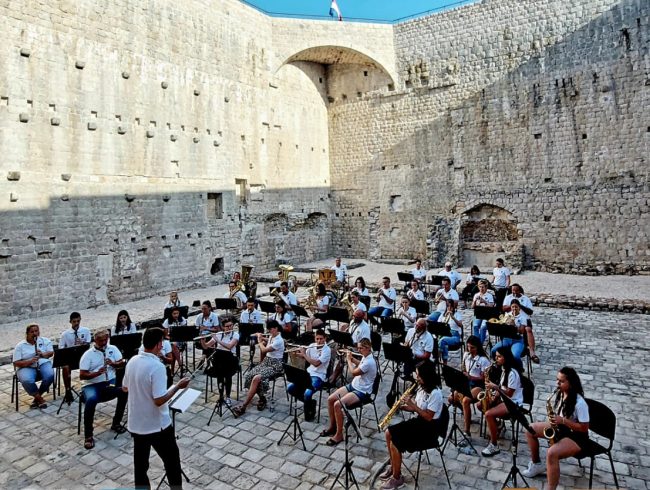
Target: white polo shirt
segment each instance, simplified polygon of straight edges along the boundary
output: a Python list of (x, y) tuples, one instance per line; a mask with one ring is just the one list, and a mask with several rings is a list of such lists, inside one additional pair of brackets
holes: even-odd
[[(210, 312), (208, 318), (204, 318), (203, 313), (201, 313), (196, 317), (195, 322), (195, 326), (199, 327), (203, 327), (210, 328), (217, 327), (220, 325), (218, 316), (214, 312)], [(206, 332), (207, 331), (201, 328), (200, 333)]]
[(170, 328), (187, 326), (187, 320), (180, 316), (178, 321), (170, 321), (169, 319), (165, 319), (163, 323), (163, 328)]
[(515, 369), (511, 369), (506, 383), (505, 374), (505, 370), (502, 370), (499, 386), (503, 388), (514, 389), (514, 392), (511, 399), (520, 406), (523, 402), (523, 388), (521, 383), (521, 379), (519, 373)]
[(331, 350), (329, 346), (325, 345), (319, 349), (314, 344), (306, 350), (306, 354), (313, 359), (319, 360), (322, 363), (318, 366), (315, 366), (310, 363), (307, 369), (308, 373), (312, 376), (317, 377), (324, 381), (326, 380), (327, 372), (331, 357)]
[(358, 292), (360, 296), (370, 296), (369, 290), (367, 288), (361, 289), (360, 289), (356, 287), (352, 290)]
[(491, 364), (490, 360), (487, 357), (478, 355), (473, 357), (467, 351), (463, 358), (463, 362), (465, 367), (465, 371), (468, 372), (471, 377), (483, 377), (485, 370), (489, 368)]
[(341, 266), (337, 267), (336, 266), (332, 267), (332, 270), (334, 270), (336, 276), (336, 280), (339, 282), (343, 282), (345, 279), (346, 274), (347, 276), (347, 267), (345, 264), (341, 264)]
[(362, 374), (354, 377), (351, 384), (354, 389), (367, 394), (372, 394), (373, 383), (377, 374), (377, 364), (371, 352), (366, 357), (362, 358), (360, 363), (356, 367), (362, 371)]
[[(53, 347), (51, 341), (44, 337), (38, 337), (35, 345), (23, 340), (16, 345), (13, 355), (13, 362), (29, 359), (34, 357), (37, 349), (44, 353), (49, 352), (53, 352)], [(51, 358), (38, 358), (38, 366), (52, 362)], [(37, 368), (36, 364), (28, 366), (31, 368)]]
[(279, 334), (274, 337), (269, 338), (267, 345), (275, 349), (266, 353), (266, 356), (272, 358), (281, 360), (283, 358), (285, 343), (284, 345), (284, 340), (280, 334)]
[[(284, 301), (284, 303), (290, 306), (295, 305), (297, 305), (297, 299), (294, 293), (290, 291), (285, 295), (280, 292), (279, 294), (280, 298)], [(290, 316), (292, 322), (295, 318), (295, 313), (292, 311), (288, 311), (287, 312)]]
[(425, 330), (421, 333), (416, 333), (416, 328), (412, 328), (408, 330), (405, 341), (406, 345), (409, 345), (414, 356), (423, 356), (427, 352), (432, 353), (434, 346), (434, 339), (430, 332)]
[(426, 274), (427, 274), (426, 270), (424, 268), (420, 268), (420, 269), (415, 268), (411, 270), (411, 273), (416, 280), (422, 280), (426, 278)]
[[(168, 339), (163, 339), (162, 348), (160, 352), (160, 356), (166, 356), (170, 353), (172, 352), (172, 348), (171, 343)], [(140, 354), (144, 353), (144, 346), (141, 344), (138, 350)], [(158, 357), (158, 360), (164, 364), (164, 362), (161, 357)]]
[[(447, 293), (444, 289), (441, 289), (441, 296), (446, 299), (450, 299), (456, 302), (460, 301), (459, 300), (459, 294), (454, 289), (450, 289)], [(442, 314), (446, 312), (446, 301), (439, 301), (436, 310)]]
[(533, 305), (531, 301), (527, 296), (523, 295), (517, 298), (512, 294), (510, 294), (505, 297), (503, 304), (503, 306), (510, 306), (512, 302), (513, 299), (517, 299), (519, 302), (521, 306), (528, 308), (532, 310), (533, 309)]
[(360, 301), (359, 302), (359, 303), (355, 305), (353, 302), (352, 305), (354, 309), (353, 311), (360, 310), (365, 313), (366, 311), (367, 313), (367, 308), (365, 304)]
[[(459, 335), (462, 334), (462, 329), (451, 317), (448, 324), (453, 334), (454, 331), (458, 333)], [(458, 320), (461, 324), (462, 326), (462, 314), (460, 311), (456, 311), (453, 316), (456, 320)]]
[(268, 319), (277, 321), (280, 325), (284, 327), (286, 324), (291, 322), (292, 318), (289, 312), (283, 313), (285, 314), (277, 313), (277, 312), (272, 314)]
[(262, 323), (262, 318), (261, 314), (259, 310), (254, 309), (251, 313), (247, 310), (242, 311), (240, 315), (240, 323), (252, 323), (257, 324)]
[(447, 276), (450, 280), (452, 289), (460, 282), (462, 278), (460, 274), (456, 271), (452, 269), (451, 271), (447, 271), (443, 269), (437, 274), (440, 276)]
[(434, 389), (430, 394), (420, 388), (416, 392), (415, 402), (418, 407), (423, 410), (429, 410), (434, 412), (434, 420), (439, 418), (443, 407), (443, 400), (442, 391), (439, 389)]
[[(410, 320), (409, 317), (417, 320), (417, 312), (414, 307), (410, 307), (405, 311), (401, 305), (396, 312), (396, 316), (402, 320), (406, 329), (410, 328), (414, 326), (414, 321)], [(399, 314), (404, 311), (405, 315)]]
[(417, 291), (413, 291), (412, 288), (407, 295), (411, 298), (413, 299), (420, 300), (420, 301), (424, 300), (424, 295), (423, 291), (419, 289)]
[(361, 339), (365, 338), (370, 340), (370, 329), (368, 323), (363, 319), (360, 324), (354, 323), (350, 323), (349, 328), (349, 333), (351, 334), (354, 344), (357, 344)]
[(217, 340), (224, 343), (229, 344), (234, 340), (238, 341), (229, 351), (234, 355), (236, 355), (237, 350), (236, 350), (239, 339), (239, 333), (232, 331), (226, 332), (219, 332), (213, 335), (211, 340), (206, 344), (210, 347), (217, 345), (216, 349), (219, 350), (228, 351), (228, 349), (220, 344), (217, 344)]
[(80, 326), (77, 331), (75, 336), (75, 331), (71, 328), (65, 331), (61, 336), (59, 343), (59, 348), (65, 348), (72, 347), (76, 345), (85, 344), (89, 344), (91, 341), (91, 333), (89, 329)]
[[(105, 358), (110, 360), (116, 362), (122, 359), (122, 355), (117, 347), (107, 344), (104, 353), (93, 345), (81, 357), (79, 365), (80, 370), (88, 371), (91, 373), (95, 373), (105, 365)], [(91, 379), (82, 380), (84, 386), (90, 385), (115, 379), (116, 375), (116, 369), (112, 366), (106, 366), (106, 373), (95, 377)]]
[(161, 364), (157, 356), (151, 353), (143, 352), (134, 357), (127, 363), (123, 384), (128, 390), (128, 417), (127, 422), (129, 432), (142, 435), (160, 432), (171, 425), (171, 419), (167, 402), (159, 407), (155, 405), (154, 399), (164, 396), (167, 392), (167, 376), (165, 367)]
[(387, 289), (381, 288), (381, 291), (393, 301), (390, 305), (382, 295), (378, 305), (378, 306), (389, 309), (394, 310), (395, 306), (395, 301), (397, 296), (396, 291), (392, 286)]
[(114, 326), (112, 327), (111, 332), (111, 336), (116, 335), (127, 334), (136, 333), (137, 331), (136, 325), (133, 323), (131, 323), (119, 332), (116, 331), (116, 327)]
[(493, 270), (494, 281), (493, 284), (496, 287), (503, 288), (507, 286), (507, 279), (511, 274), (510, 270), (504, 266), (502, 267), (495, 267)]
[(223, 298), (229, 298), (233, 299), (238, 298), (245, 307), (248, 298), (247, 297), (245, 293), (240, 290), (235, 293), (232, 297), (230, 292), (224, 294)]

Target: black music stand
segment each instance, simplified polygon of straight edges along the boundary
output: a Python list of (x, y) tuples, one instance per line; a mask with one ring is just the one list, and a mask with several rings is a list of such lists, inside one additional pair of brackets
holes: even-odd
[[(292, 421), (285, 430), (276, 445), (281, 444), (285, 437), (288, 437), (295, 443), (299, 438), (303, 446), (303, 448), (306, 452), (306, 448), (303, 436), (303, 432), (298, 417), (298, 409), (297, 402), (299, 400), (304, 402), (304, 393), (306, 389), (313, 388), (312, 385), (311, 377), (307, 371), (303, 369), (297, 368), (286, 363), (283, 363), (287, 383), (293, 383), (295, 390), (291, 397), (291, 401), (290, 412), (293, 408), (293, 417)], [(293, 436), (289, 433), (293, 427)]]
[(295, 313), (297, 317), (303, 317), (307, 318), (311, 316), (310, 315), (305, 308), (299, 305), (291, 305), (291, 310)]
[[(58, 349), (55, 351), (52, 365), (54, 369), (59, 369), (68, 365), (71, 374), (73, 370), (78, 370), (81, 357), (89, 348), (90, 344), (83, 344), (66, 348)], [(71, 390), (73, 394), (73, 400), (68, 402), (69, 406), (76, 399), (80, 398), (80, 394), (72, 386), (72, 381), (71, 384)], [(65, 396), (64, 396), (57, 411), (57, 416), (60, 412), (63, 405), (66, 401)]]
[(416, 312), (421, 315), (427, 315), (427, 317), (430, 313), (430, 305), (428, 301), (424, 300), (411, 299), (410, 305), (414, 308), (415, 308)]
[(381, 329), (383, 333), (389, 333), (392, 338), (404, 336), (405, 332), (405, 326), (403, 320), (399, 318), (391, 317), (387, 317), (380, 320)]
[(434, 338), (434, 348), (433, 352), (434, 360), (436, 367), (439, 373), (439, 339), (443, 337), (447, 337), (451, 336), (451, 329), (448, 323), (427, 320), (427, 330), (431, 333)]
[[(232, 352), (216, 348), (210, 357), (210, 365), (206, 361), (206, 369), (210, 369), (207, 366), (212, 366), (215, 370), (224, 369), (233, 360), (228, 357), (232, 357)], [(207, 424), (209, 426), (213, 417), (217, 413), (221, 419), (224, 411), (223, 408), (225, 406), (228, 411), (234, 416), (232, 409), (226, 402), (224, 395), (224, 386), (218, 376), (214, 376), (217, 378), (217, 385), (219, 394), (219, 398), (216, 402), (211, 415)]]
[[(517, 330), (517, 326), (501, 323), (497, 323), (487, 321), (487, 328), (490, 351), (492, 349), (491, 338), (493, 336), (501, 340), (505, 338), (516, 339), (521, 339), (521, 337)], [(492, 353), (488, 352), (490, 354)]]
[(364, 304), (368, 310), (370, 309), (371, 297), (366, 295), (360, 295), (359, 298), (360, 302)]
[(390, 391), (391, 393), (396, 394), (396, 399), (400, 396), (399, 381), (402, 371), (400, 366), (413, 360), (413, 354), (410, 348), (396, 343), (383, 343), (384, 355), (387, 362), (384, 368), (384, 373), (389, 361), (393, 363), (393, 368), (394, 375)]
[(441, 286), (442, 286), (442, 281), (443, 279), (449, 277), (445, 275), (433, 275), (430, 280), (429, 283), (430, 285)]
[(235, 298), (215, 298), (214, 303), (214, 310), (233, 310), (237, 309), (237, 304)]
[(172, 310), (177, 307), (180, 312), (181, 316), (181, 317), (186, 318), (188, 317), (189, 310), (189, 306), (184, 305), (186, 306), (164, 308), (164, 312), (163, 317), (163, 321), (166, 319), (170, 321), (172, 320)]
[(342, 307), (332, 307), (327, 310), (326, 316), (326, 320), (332, 320), (337, 322), (337, 324), (344, 323), (350, 323), (350, 317), (349, 313), (347, 309)]
[(330, 328), (328, 330), (329, 335), (330, 339), (340, 345), (343, 345), (349, 347), (354, 347), (354, 343), (352, 337), (352, 336), (349, 332), (345, 332)]
[(193, 326), (179, 326), (170, 328), (169, 335), (170, 333), (170, 342), (186, 343), (185, 353), (185, 363), (181, 368), (180, 377), (182, 378), (186, 372), (192, 373), (188, 366), (189, 350), (187, 346), (187, 343), (191, 343), (193, 350), (193, 363), (195, 369), (195, 349), (194, 338), (198, 336), (199, 332), (199, 327)]
[(523, 481), (526, 488), (530, 487), (517, 465), (517, 461), (518, 441), (519, 437), (518, 432), (519, 424), (530, 433), (534, 435), (535, 431), (529, 424), (525, 415), (517, 404), (509, 398), (503, 389), (497, 386), (497, 390), (500, 394), (501, 398), (507, 409), (510, 416), (512, 436), (511, 452), (512, 456), (512, 466), (501, 488), (506, 488), (511, 479), (515, 489), (519, 487), (517, 483), (517, 476), (520, 476)]
[(270, 314), (274, 314), (275, 312), (275, 303), (271, 301), (264, 301), (260, 300), (259, 303), (260, 310), (268, 315)]
[(398, 272), (397, 275), (399, 280), (404, 282), (404, 290), (406, 291), (410, 288), (410, 284), (414, 279), (414, 277), (412, 273), (402, 272)]
[[(344, 414), (345, 420), (345, 424), (344, 428), (345, 432), (344, 438), (345, 460), (343, 465), (337, 475), (330, 489), (333, 490), (337, 483), (344, 487), (347, 490), (353, 485), (358, 489), (360, 489), (355, 476), (352, 469), (353, 462), (350, 458), (349, 449), (349, 443), (350, 433), (349, 428), (352, 427), (357, 437), (357, 443), (363, 438), (355, 422), (353, 417), (343, 402), (340, 395), (337, 395), (339, 402)], [(345, 485), (340, 479), (343, 473), (345, 471)]]
[(136, 355), (138, 350), (142, 343), (143, 332), (137, 332), (135, 333), (117, 335), (112, 335), (109, 340), (110, 344), (118, 348), (123, 356), (127, 360)]
[(452, 400), (454, 401), (453, 420), (453, 424), (443, 445), (442, 450), (442, 454), (450, 441), (454, 446), (458, 448), (458, 433), (459, 431), (467, 446), (471, 448), (474, 454), (478, 454), (471, 442), (457, 424), (456, 418), (457, 412), (456, 399), (455, 394), (459, 393), (472, 399), (474, 398), (470, 386), (468, 377), (462, 372), (447, 365), (443, 365), (442, 372), (445, 383), (452, 391)]
[(501, 313), (498, 307), (476, 306), (474, 309), (474, 315), (475, 319), (486, 320), (494, 318), (498, 318)]
[(239, 330), (240, 336), (239, 345), (249, 344), (249, 363), (244, 373), (244, 374), (254, 367), (254, 361), (256, 337), (254, 334), (264, 332), (264, 324), (260, 323), (239, 323)]

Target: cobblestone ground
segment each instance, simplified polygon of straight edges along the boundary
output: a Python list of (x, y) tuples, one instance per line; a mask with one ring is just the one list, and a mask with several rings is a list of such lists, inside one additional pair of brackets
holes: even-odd
[[(552, 390), (556, 370), (564, 364), (574, 365), (581, 374), (587, 396), (602, 401), (616, 413), (618, 418), (613, 458), (622, 488), (650, 489), (650, 409), (650, 373), (644, 366), (649, 348), (639, 340), (650, 334), (650, 317), (644, 315), (551, 309), (536, 310), (535, 316), (541, 366), (534, 366), (533, 379), (536, 385), (534, 412), (536, 421), (545, 418), (544, 400)], [(191, 481), (185, 488), (297, 489), (330, 488), (345, 456), (342, 446), (330, 448), (317, 435), (327, 421), (326, 412), (319, 424), (302, 422), (307, 450), (290, 442), (276, 443), (291, 420), (282, 382), (278, 382), (275, 395), (277, 401), (274, 412), (250, 410), (239, 420), (228, 414), (206, 426), (216, 399), (211, 393), (207, 404), (200, 397), (188, 412), (177, 416), (177, 431), (184, 469)], [(10, 403), (12, 368), (4, 365), (0, 370), (0, 488), (111, 488), (132, 486), (132, 442), (127, 433), (114, 439), (109, 429), (114, 402), (99, 405), (96, 417), (96, 447), (90, 451), (83, 450), (81, 437), (76, 434), (77, 405), (67, 406), (57, 415), (57, 404), (52, 403), (43, 411), (28, 409), (28, 399), (21, 389), (19, 413)], [(502, 453), (490, 459), (460, 454), (452, 445), (444, 453), (453, 489), (500, 488), (510, 467), (509, 442), (501, 440)], [(355, 474), (362, 488), (368, 488), (373, 475), (387, 456), (383, 435), (377, 432), (372, 410), (365, 409), (363, 417), (363, 441), (352, 444)], [(421, 488), (447, 488), (438, 454), (430, 451), (431, 464), (422, 464)], [(561, 484), (568, 488), (588, 488), (588, 477), (574, 460), (563, 462)], [(599, 457), (594, 474), (594, 488), (613, 488), (613, 481), (607, 460)], [(383, 400), (389, 388), (390, 376), (384, 376), (377, 404), (380, 418), (388, 410)], [(152, 456), (150, 474), (153, 483), (163, 475), (158, 457)], [(528, 451), (524, 443), (520, 448), (519, 462), (522, 469), (528, 460)], [(478, 437), (478, 424), (473, 425), (474, 441), (479, 451), (486, 443)], [(192, 385), (204, 391), (204, 377), (199, 375)], [(530, 485), (545, 488), (545, 479), (535, 478)], [(412, 468), (417, 460), (412, 456), (404, 461)], [(458, 354), (450, 362), (458, 366)], [(413, 480), (407, 477), (407, 486), (412, 487)], [(245, 348), (241, 358), (248, 358)], [(466, 311), (466, 326), (470, 314)]]

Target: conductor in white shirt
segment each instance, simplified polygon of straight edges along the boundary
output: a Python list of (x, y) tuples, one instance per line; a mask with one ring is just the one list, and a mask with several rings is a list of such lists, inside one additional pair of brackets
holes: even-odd
[(144, 351), (131, 359), (127, 365), (123, 385), (128, 392), (128, 429), (132, 435), (134, 443), (134, 466), (135, 488), (150, 488), (148, 476), (150, 450), (152, 446), (163, 462), (170, 488), (182, 488), (182, 474), (179, 451), (169, 411), (168, 402), (175, 393), (189, 385), (190, 378), (183, 378), (176, 385), (166, 388), (167, 377), (164, 365), (158, 359), (158, 355), (162, 348), (164, 337), (163, 330), (158, 328), (149, 328), (143, 335)]

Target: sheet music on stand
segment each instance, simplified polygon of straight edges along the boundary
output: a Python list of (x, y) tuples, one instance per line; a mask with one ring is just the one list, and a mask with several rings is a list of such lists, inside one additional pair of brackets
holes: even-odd
[(191, 406), (196, 399), (200, 396), (201, 392), (198, 390), (190, 388), (185, 389), (180, 391), (173, 396), (169, 402), (169, 406), (170, 410), (178, 412), (183, 413)]

